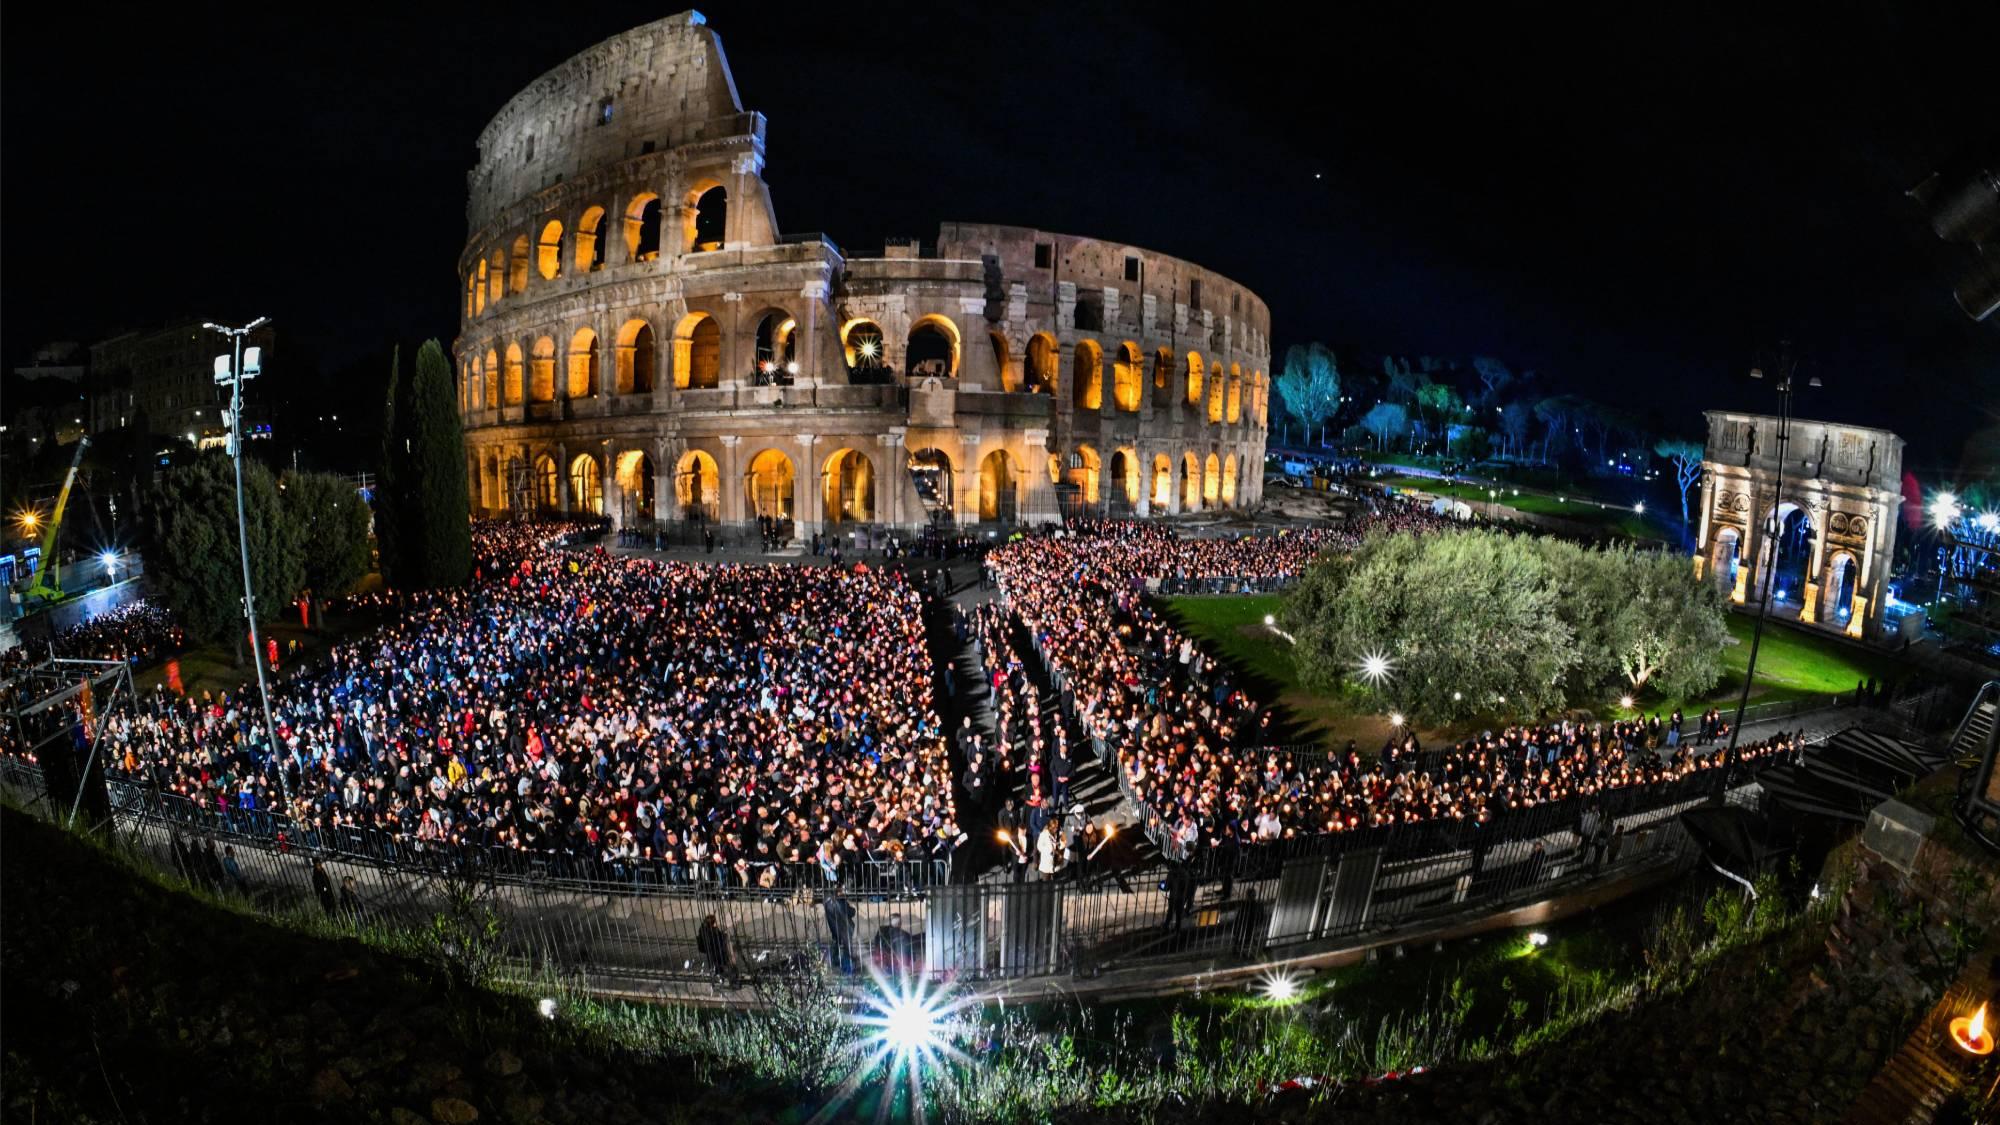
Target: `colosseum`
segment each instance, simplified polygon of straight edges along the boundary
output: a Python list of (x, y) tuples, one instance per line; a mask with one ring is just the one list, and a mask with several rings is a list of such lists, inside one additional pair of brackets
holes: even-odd
[(1126, 245), (1014, 226), (944, 222), (934, 243), (890, 239), (878, 254), (854, 256), (821, 234), (783, 234), (764, 179), (766, 118), (741, 104), (718, 35), (691, 11), (609, 38), (549, 71), (512, 99), (484, 129), (469, 183), (469, 239), (460, 262), (464, 323), (456, 345), (474, 510), (487, 515), (540, 511), (586, 512), (665, 531), (712, 524), (739, 535), (761, 522), (791, 538), (863, 528), (998, 527), (1077, 514), (1162, 515), (1254, 504), (1261, 495), (1270, 352), (1268, 309), (1242, 285), (1185, 261)]

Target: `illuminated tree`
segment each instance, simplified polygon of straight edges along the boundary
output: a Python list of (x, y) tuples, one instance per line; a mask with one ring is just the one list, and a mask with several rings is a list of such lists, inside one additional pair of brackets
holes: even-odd
[(1378, 449), (1387, 451), (1389, 440), (1407, 431), (1409, 424), (1407, 410), (1400, 403), (1377, 403), (1363, 418), (1360, 425), (1376, 438)]
[(1675, 469), (1681, 504), (1683, 538), (1687, 539), (1690, 528), (1689, 508), (1689, 492), (1700, 482), (1703, 472), (1704, 449), (1701, 444), (1685, 440), (1663, 439), (1654, 445), (1654, 453), (1671, 461)]
[(1276, 379), (1276, 386), (1288, 416), (1299, 419), (1309, 439), (1314, 429), (1320, 430), (1320, 444), (1325, 445), (1325, 427), (1339, 411), (1341, 381), (1334, 355), (1324, 344), (1314, 342), (1308, 345), (1294, 345), (1288, 349), (1283, 370)]

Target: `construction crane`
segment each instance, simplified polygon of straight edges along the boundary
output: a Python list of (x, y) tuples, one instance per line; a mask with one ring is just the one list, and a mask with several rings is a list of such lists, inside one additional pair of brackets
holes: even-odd
[(38, 598), (50, 603), (60, 601), (64, 595), (59, 582), (59, 566), (55, 549), (59, 531), (84, 452), (90, 443), (88, 436), (81, 436), (78, 441), (76, 451), (47, 528), (41, 548), (41, 565), (24, 597), (30, 600)]

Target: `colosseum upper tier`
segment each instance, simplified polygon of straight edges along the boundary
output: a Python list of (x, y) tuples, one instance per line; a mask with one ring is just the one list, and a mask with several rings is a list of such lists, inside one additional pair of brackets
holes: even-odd
[(1012, 226), (945, 222), (934, 243), (889, 239), (879, 255), (853, 256), (821, 234), (782, 234), (764, 179), (766, 119), (742, 108), (718, 35), (690, 11), (610, 38), (549, 71), (509, 102), (481, 133), (479, 165), (469, 173), (468, 240), (460, 264), (464, 324), (456, 343), (474, 508), (479, 512), (566, 511), (604, 514), (622, 525), (677, 526), (682, 520), (777, 529), (790, 537), (868, 527), (1001, 525), (1078, 514), (1164, 514), (1252, 504), (1261, 496), (1270, 349), (1267, 307), (1242, 285), (1190, 263), (1130, 246)]

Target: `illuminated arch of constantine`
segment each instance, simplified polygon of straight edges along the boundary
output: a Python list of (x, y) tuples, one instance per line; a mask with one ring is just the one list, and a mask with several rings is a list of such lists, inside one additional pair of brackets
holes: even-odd
[(480, 134), (480, 160), (469, 176), (469, 238), (459, 264), (462, 328), (455, 345), (474, 511), (488, 515), (541, 511), (601, 514), (624, 526), (692, 519), (736, 526), (773, 519), (792, 537), (856, 526), (970, 525), (1051, 519), (1066, 511), (1142, 516), (1253, 505), (1261, 495), (1270, 365), (1268, 309), (1242, 285), (1190, 263), (1131, 246), (1010, 226), (945, 222), (934, 243), (890, 239), (879, 255), (852, 255), (821, 234), (781, 234), (764, 169), (766, 120), (742, 108), (717, 34), (691, 11), (612, 37), (554, 68), (510, 101)]
[(1771, 595), (1773, 614), (1858, 638), (1878, 640), (1900, 511), (1902, 438), (1886, 430), (1793, 419), (1784, 459), (1784, 494), (1778, 495), (1778, 417), (1708, 411), (1700, 521), (1694, 564), (1698, 575), (1712, 577), (1734, 603), (1752, 605)]

